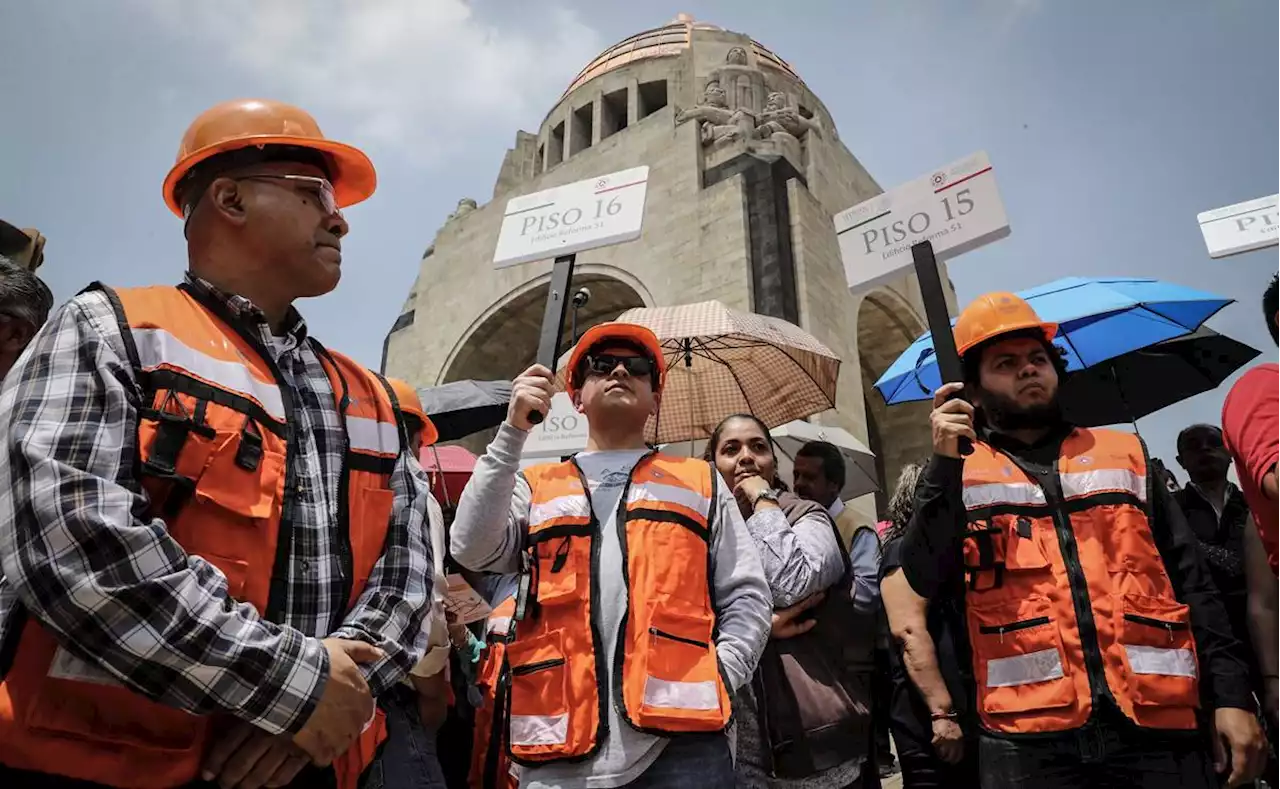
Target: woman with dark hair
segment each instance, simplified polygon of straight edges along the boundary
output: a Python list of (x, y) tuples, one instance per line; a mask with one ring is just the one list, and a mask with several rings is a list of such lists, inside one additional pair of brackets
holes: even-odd
[[(705, 455), (734, 493), (761, 559), (776, 609), (794, 609), (774, 614), (775, 628), (751, 683), (739, 690), (733, 702), (738, 736), (736, 766), (738, 787), (841, 789), (858, 786), (870, 744), (868, 692), (872, 662), (874, 606), (854, 608), (852, 567), (833, 520), (821, 505), (791, 495), (778, 477), (772, 438), (766, 425), (750, 414), (737, 414), (724, 419), (709, 439)], [(856, 647), (860, 617), (867, 634), (865, 656)], [(789, 622), (802, 607), (812, 619), (795, 627)]]
[(890, 523), (883, 535), (881, 590), (888, 627), (893, 638), (889, 663), (892, 686), (889, 717), (905, 789), (976, 789), (979, 785), (971, 723), (968, 719), (967, 676), (968, 656), (958, 596), (940, 595), (929, 601), (914, 592), (901, 571), (901, 539), (914, 510), (915, 494), (925, 462), (904, 465), (887, 508)]

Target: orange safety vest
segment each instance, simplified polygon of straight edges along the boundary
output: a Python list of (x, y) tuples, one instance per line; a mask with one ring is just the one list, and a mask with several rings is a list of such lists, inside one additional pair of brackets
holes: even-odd
[(1138, 437), (1117, 431), (1076, 429), (1063, 442), (1055, 475), (1046, 486), (1007, 455), (979, 441), (964, 462), (963, 498), (969, 520), (963, 552), (967, 579), (965, 605), (981, 724), (991, 732), (1012, 734), (1076, 730), (1090, 719), (1095, 701), (1109, 697), (1137, 726), (1161, 729), (1194, 729), (1196, 722), (1198, 661), (1187, 606), (1178, 601), (1151, 532), (1148, 511), (1156, 482), (1148, 472), (1145, 449)]
[[(288, 535), (289, 501), (285, 486), (294, 485), (287, 442), (294, 405), (258, 339), (238, 330), (224, 307), (184, 286), (113, 290), (94, 284), (112, 301), (144, 400), (139, 416), (137, 466), (151, 505), (146, 517), (163, 519), (169, 535), (190, 554), (201, 556), (227, 576), (228, 598), (251, 605), (268, 621), (282, 621), (290, 550)], [(27, 618), (9, 670), (0, 682), (0, 765), (132, 789), (169, 789), (195, 780), (209, 738), (211, 719), (156, 703), (124, 687), (108, 673), (76, 657), (34, 618)], [(348, 443), (342, 492), (346, 505), (339, 527), (348, 607), (355, 603), (382, 551), (393, 503), (390, 476), (401, 447), (401, 423), (393, 395), (378, 377), (342, 355), (320, 352), (344, 416)], [(386, 736), (385, 719), (380, 710), (351, 749), (333, 764), (342, 789), (351, 788)]]
[[(598, 525), (582, 473), (573, 461), (532, 467), (523, 471), (531, 488), (526, 568), (517, 602), (515, 638), (506, 646), (506, 674), (510, 681), (509, 752), (516, 763), (532, 765), (588, 757), (597, 751), (605, 734), (606, 672), (613, 678), (614, 702), (621, 715), (637, 730), (665, 734), (723, 731), (731, 718), (730, 696), (722, 676), (713, 639), (716, 623), (710, 579), (710, 547), (716, 504), (717, 473), (705, 461), (650, 454), (639, 461), (622, 492), (618, 512), (628, 604), (617, 633), (600, 633), (592, 615), (598, 603)], [(605, 665), (604, 637), (616, 641), (614, 666)]]
[(516, 789), (519, 780), (512, 774), (512, 766), (506, 753), (504, 717), (506, 686), (502, 672), (506, 643), (513, 631), (512, 620), (515, 610), (515, 597), (508, 597), (493, 610), (485, 624), (486, 645), (477, 674), (476, 683), (483, 700), (483, 706), (475, 711), (471, 767), (469, 775), (469, 784), (472, 789)]

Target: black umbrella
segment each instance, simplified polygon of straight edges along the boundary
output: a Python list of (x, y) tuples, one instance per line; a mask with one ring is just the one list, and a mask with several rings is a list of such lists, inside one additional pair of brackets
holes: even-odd
[(488, 381), (462, 380), (434, 387), (420, 388), (418, 392), (425, 411), (438, 431), (440, 442), (454, 441), (483, 430), (499, 425), (506, 416), (512, 386), (510, 381)]
[(1173, 404), (1216, 388), (1229, 376), (1259, 355), (1261, 351), (1202, 326), (1196, 332), (1130, 352), (1090, 367), (1067, 374), (1060, 391), (1060, 400), (1064, 414), (1070, 422), (1084, 427), (1133, 422)]

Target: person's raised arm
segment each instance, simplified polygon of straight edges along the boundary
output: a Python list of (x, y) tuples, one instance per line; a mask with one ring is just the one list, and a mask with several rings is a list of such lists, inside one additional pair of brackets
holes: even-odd
[(519, 570), (519, 558), (528, 528), (530, 488), (519, 472), (520, 457), (529, 431), (533, 426), (528, 415), (533, 411), (548, 413), (554, 385), (550, 370), (540, 365), (534, 365), (514, 380), (506, 420), (482, 457), (477, 460), (474, 471), (463, 492), (450, 533), (450, 548), (454, 560), (470, 570), (497, 573), (513, 573)]
[(1250, 627), (1259, 666), (1264, 679), (1263, 705), (1275, 726), (1277, 717), (1277, 699), (1280, 686), (1280, 656), (1277, 649), (1280, 644), (1280, 609), (1277, 576), (1271, 570), (1261, 538), (1255, 525), (1251, 521), (1246, 523), (1244, 538), (1245, 567), (1248, 586), (1248, 606)]
[(713, 503), (712, 537), (711, 541), (713, 598), (717, 608), (716, 646), (719, 659), (731, 691), (736, 690), (750, 680), (769, 637), (773, 604), (759, 555), (739, 511), (736, 501), (723, 485), (717, 484), (717, 501)]

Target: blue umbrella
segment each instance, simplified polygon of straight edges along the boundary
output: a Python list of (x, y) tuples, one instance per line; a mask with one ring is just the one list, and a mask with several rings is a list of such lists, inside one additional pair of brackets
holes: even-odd
[[(1054, 343), (1065, 352), (1068, 369), (1081, 369), (1147, 346), (1182, 336), (1197, 330), (1208, 318), (1233, 301), (1210, 293), (1152, 279), (1067, 277), (1019, 293), (1044, 321), (1060, 324)], [(887, 370), (874, 385), (888, 404), (930, 399), (941, 382), (930, 334), (921, 335)]]

